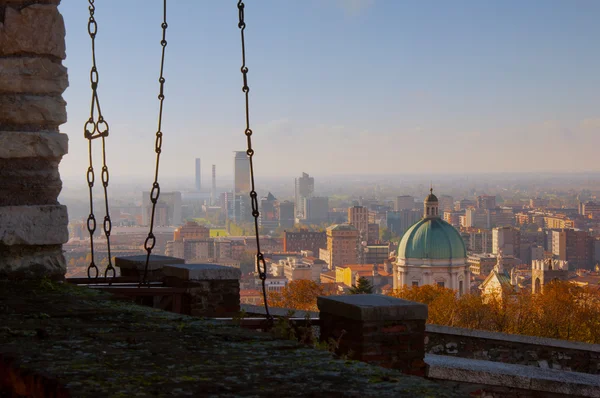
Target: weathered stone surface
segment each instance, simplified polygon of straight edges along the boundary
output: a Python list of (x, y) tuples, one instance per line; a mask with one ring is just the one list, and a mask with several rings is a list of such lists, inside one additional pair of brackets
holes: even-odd
[[(115, 257), (115, 267), (119, 267), (121, 276), (132, 277), (137, 277), (142, 278), (144, 273), (146, 261), (146, 254), (140, 255)], [(149, 260), (147, 277), (151, 280), (163, 279), (164, 276), (162, 272), (163, 267), (167, 264), (180, 264), (184, 262), (184, 259), (174, 257), (158, 255), (151, 255)]]
[(37, 126), (41, 129), (45, 127), (55, 127), (66, 122), (67, 118), (66, 111), (66, 103), (61, 96), (44, 96), (22, 95), (0, 95), (0, 131), (3, 125), (16, 126)]
[(67, 69), (59, 63), (46, 58), (19, 57), (17, 58), (0, 58), (0, 93), (13, 93), (17, 94), (21, 93), (36, 94), (62, 94), (68, 86)]
[(381, 321), (386, 320), (427, 320), (427, 305), (383, 295), (371, 294), (368, 295), (331, 296), (325, 297), (318, 297), (317, 304), (320, 312), (326, 312), (350, 319), (360, 320), (364, 321), (371, 320)]
[(8, 206), (0, 207), (0, 244), (9, 245), (48, 245), (61, 244), (68, 241), (68, 218), (66, 206), (48, 205), (46, 206)]
[(57, 199), (62, 187), (62, 183), (58, 170), (59, 158), (43, 158), (37, 157), (8, 159), (0, 157), (0, 206), (46, 205), (53, 205), (58, 204)]
[(0, 159), (5, 158), (29, 158), (33, 157), (50, 158), (60, 158), (68, 152), (68, 135), (59, 133), (27, 132), (0, 132)]
[(168, 277), (175, 277), (184, 280), (239, 280), (241, 276), (241, 272), (239, 269), (215, 264), (177, 264), (173, 265), (166, 265), (163, 269), (163, 274)]
[(56, 5), (36, 4), (20, 9), (6, 6), (3, 24), (0, 24), (0, 55), (30, 54), (49, 55), (62, 59), (66, 58), (65, 47), (65, 30), (63, 18), (59, 12)]
[(0, 245), (0, 277), (5, 277), (17, 279), (32, 278), (49, 277), (53, 279), (62, 279), (66, 271), (66, 262), (60, 245), (36, 246), (27, 246), (23, 245), (11, 246)]

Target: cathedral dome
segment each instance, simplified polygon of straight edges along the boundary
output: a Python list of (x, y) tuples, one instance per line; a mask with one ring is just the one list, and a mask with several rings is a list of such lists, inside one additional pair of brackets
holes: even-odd
[(434, 260), (447, 259), (462, 259), (466, 258), (466, 249), (462, 238), (457, 230), (447, 222), (438, 217), (431, 217), (422, 219), (406, 231), (401, 240), (398, 251), (398, 259), (430, 259)]

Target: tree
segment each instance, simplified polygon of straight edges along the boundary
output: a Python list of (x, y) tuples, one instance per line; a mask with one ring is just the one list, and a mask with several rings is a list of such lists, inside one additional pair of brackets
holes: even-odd
[(350, 294), (372, 294), (373, 292), (373, 286), (371, 282), (366, 278), (364, 277), (360, 277), (357, 282), (356, 286), (349, 289)]
[(380, 231), (380, 240), (384, 242), (388, 242), (392, 239), (393, 235), (389, 228), (381, 228)]
[(308, 311), (318, 311), (317, 304), (317, 297), (331, 295), (336, 293), (332, 287), (309, 280), (295, 280), (290, 282), (280, 291), (268, 291), (267, 296), (268, 304), (274, 307), (285, 308)]

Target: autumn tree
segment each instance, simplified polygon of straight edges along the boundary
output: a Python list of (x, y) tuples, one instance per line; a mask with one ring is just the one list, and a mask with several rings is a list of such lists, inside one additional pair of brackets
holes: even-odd
[(317, 304), (317, 297), (331, 295), (336, 293), (333, 287), (309, 280), (295, 280), (290, 282), (280, 291), (269, 291), (267, 296), (268, 304), (274, 307), (286, 308), (307, 311), (318, 311)]

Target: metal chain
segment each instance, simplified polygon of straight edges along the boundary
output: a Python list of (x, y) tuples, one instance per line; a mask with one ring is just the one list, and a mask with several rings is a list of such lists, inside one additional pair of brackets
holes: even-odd
[(108, 201), (108, 192), (109, 174), (106, 159), (106, 144), (105, 139), (109, 134), (109, 126), (102, 114), (97, 91), (99, 78), (96, 62), (95, 47), (95, 39), (97, 32), (97, 25), (94, 15), (95, 11), (94, 0), (88, 0), (90, 16), (88, 22), (88, 33), (91, 39), (92, 55), (92, 67), (90, 73), (90, 80), (92, 92), (90, 115), (84, 126), (84, 136), (88, 141), (89, 165), (87, 172), (87, 179), (89, 191), (90, 205), (90, 213), (87, 220), (87, 228), (90, 235), (90, 248), (91, 260), (87, 270), (88, 278), (92, 278), (92, 269), (94, 272), (94, 278), (99, 277), (99, 271), (97, 265), (95, 264), (93, 235), (96, 229), (96, 222), (93, 205), (93, 189), (95, 178), (92, 154), (92, 140), (98, 138), (102, 138), (102, 153), (103, 163), (101, 175), (104, 193), (106, 215), (103, 222), (103, 228), (107, 242), (108, 264), (104, 274), (105, 279), (111, 271), (113, 279), (116, 275), (115, 269), (112, 264), (110, 241), (110, 235), (112, 227), (112, 223), (110, 217)]
[(262, 291), (267, 320), (271, 323), (273, 319), (270, 314), (267, 299), (266, 289), (267, 269), (263, 253), (261, 252), (259, 234), (259, 224), (258, 219), (260, 214), (258, 210), (258, 204), (257, 193), (255, 189), (255, 182), (253, 164), (253, 159), (254, 151), (252, 147), (252, 142), (251, 137), (253, 133), (250, 128), (249, 113), (249, 89), (247, 77), (248, 71), (246, 64), (245, 38), (244, 33), (246, 26), (244, 19), (244, 10), (245, 6), (243, 0), (239, 0), (237, 5), (239, 13), (239, 19), (238, 28), (240, 29), (241, 37), (242, 65), (240, 69), (243, 77), (243, 85), (242, 90), (245, 95), (245, 111), (246, 127), (244, 133), (247, 138), (247, 148), (246, 153), (249, 158), (250, 169), (251, 187), (250, 195), (252, 207), (252, 215), (254, 219), (255, 232), (257, 248), (256, 261), (257, 271), (262, 284)]
[(148, 284), (147, 276), (151, 252), (156, 243), (156, 238), (153, 233), (156, 204), (160, 195), (160, 187), (158, 182), (159, 166), (163, 135), (162, 130), (162, 125), (163, 103), (165, 98), (164, 93), (164, 87), (165, 79), (163, 75), (164, 68), (165, 52), (167, 43), (166, 38), (166, 30), (168, 26), (166, 20), (167, 0), (163, 0), (163, 22), (161, 23), (162, 33), (162, 39), (160, 43), (162, 47), (162, 51), (160, 69), (160, 76), (158, 80), (160, 84), (160, 91), (158, 97), (160, 105), (159, 110), (158, 125), (155, 142), (156, 162), (154, 180), (150, 194), (150, 199), (152, 203), (152, 207), (149, 232), (147, 237), (144, 243), (144, 247), (147, 253), (143, 277), (141, 284)]

